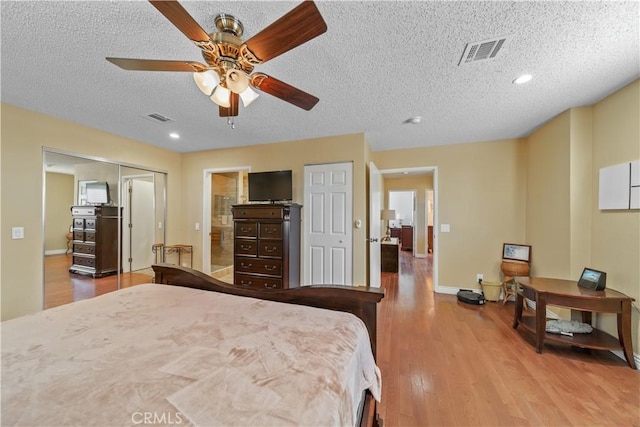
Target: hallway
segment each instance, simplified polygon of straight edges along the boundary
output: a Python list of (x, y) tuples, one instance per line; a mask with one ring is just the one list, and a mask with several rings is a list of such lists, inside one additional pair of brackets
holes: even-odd
[(542, 354), (536, 354), (532, 335), (512, 328), (514, 303), (489, 302), (482, 307), (459, 303), (455, 295), (433, 294), (430, 258), (419, 259), (401, 251), (400, 274), (382, 273), (382, 285), (387, 292), (378, 309), (378, 366), (382, 369), (383, 387), (382, 401), (377, 410), (386, 426), (497, 426), (640, 425), (640, 372), (631, 370), (625, 361), (606, 351), (587, 352), (562, 345), (546, 344)]

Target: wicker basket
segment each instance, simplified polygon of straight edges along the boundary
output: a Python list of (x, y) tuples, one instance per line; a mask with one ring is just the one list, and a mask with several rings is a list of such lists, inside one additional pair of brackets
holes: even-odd
[(484, 280), (481, 284), (485, 299), (489, 301), (499, 301), (502, 289), (502, 284), (498, 282), (484, 282)]
[(500, 267), (502, 272), (506, 279), (508, 277), (510, 278), (518, 276), (529, 276), (529, 263), (521, 261), (517, 261), (503, 260)]

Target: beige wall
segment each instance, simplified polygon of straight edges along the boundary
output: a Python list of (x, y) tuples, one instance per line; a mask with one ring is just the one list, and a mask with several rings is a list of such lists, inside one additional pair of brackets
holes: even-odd
[[(640, 159), (640, 79), (636, 81), (593, 106), (593, 141), (592, 192), (591, 209), (592, 213), (591, 258), (592, 267), (607, 272), (607, 287), (618, 290), (636, 299), (635, 306), (632, 313), (634, 349), (636, 353), (640, 352), (640, 320), (637, 306), (640, 298), (640, 210), (614, 211), (599, 211), (598, 206), (598, 174), (600, 168)], [(599, 326), (616, 336), (615, 316), (598, 316), (597, 322)]]
[(571, 113), (567, 111), (556, 117), (532, 134), (527, 141), (527, 167), (528, 171), (526, 193), (526, 243), (532, 245), (530, 274), (534, 276), (570, 278), (570, 123)]
[[(593, 106), (570, 109), (548, 122), (528, 138), (527, 240), (533, 245), (532, 275), (576, 280), (584, 267), (590, 267), (607, 272), (607, 288), (615, 289), (640, 301), (640, 210), (602, 211), (598, 210), (598, 178), (600, 168), (640, 159), (640, 82), (636, 81)], [(617, 323), (614, 315), (597, 315), (597, 326), (617, 337)], [(637, 353), (640, 324), (637, 307), (632, 313), (634, 349)], [(566, 310), (555, 310), (562, 316), (567, 316)]]
[(208, 169), (225, 168), (238, 168), (250, 166), (252, 172), (291, 169), (293, 176), (293, 192), (294, 202), (304, 205), (303, 196), (303, 165), (310, 164), (345, 162), (353, 162), (353, 199), (354, 221), (359, 218), (364, 222), (360, 229), (353, 228), (353, 284), (366, 284), (366, 249), (365, 240), (367, 227), (367, 204), (365, 152), (366, 146), (363, 133), (340, 136), (216, 150), (183, 154), (183, 171), (184, 201), (183, 215), (187, 230), (182, 238), (184, 243), (194, 244), (194, 267), (200, 270), (202, 266), (202, 231), (196, 231), (194, 226), (196, 222), (202, 223), (203, 207), (202, 203), (204, 171)]
[(45, 201), (46, 224), (45, 233), (45, 252), (52, 251), (66, 250), (67, 246), (67, 241), (66, 236), (71, 225), (70, 207), (74, 202), (74, 175), (55, 173), (46, 173), (46, 180), (47, 189)]
[[(142, 166), (169, 172), (167, 229), (168, 239), (178, 240), (177, 236), (182, 234), (180, 218), (181, 198), (181, 158), (179, 154), (93, 129), (60, 120), (3, 103), (1, 107), (1, 130), (2, 146), (1, 169), (2, 223), (0, 277), (2, 320), (40, 310), (43, 306), (42, 294), (43, 280), (43, 235), (42, 231), (43, 217), (43, 147), (50, 147), (71, 153), (88, 155)], [(24, 226), (26, 238), (19, 240), (11, 240), (11, 227)]]
[(372, 160), (379, 169), (392, 169), (437, 166), (438, 204), (439, 224), (450, 224), (450, 233), (438, 233), (438, 224), (434, 227), (435, 243), (439, 259), (439, 286), (471, 288), (478, 287), (475, 280), (477, 273), (482, 273), (486, 281), (499, 281), (502, 243), (524, 243), (525, 218), (526, 164), (524, 141), (514, 139), (490, 142), (372, 152)]

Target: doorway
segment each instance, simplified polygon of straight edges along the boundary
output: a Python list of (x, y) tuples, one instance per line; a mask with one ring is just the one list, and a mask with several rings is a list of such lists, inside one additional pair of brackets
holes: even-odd
[[(414, 257), (421, 258), (431, 257), (432, 265), (433, 284), (435, 291), (439, 292), (438, 277), (438, 245), (437, 241), (438, 207), (438, 167), (423, 167), (392, 169), (385, 169), (380, 171), (384, 181), (385, 207), (389, 200), (388, 191), (412, 191), (415, 197), (413, 222), (414, 226), (413, 237)], [(431, 223), (431, 237), (429, 237), (429, 223)], [(432, 243), (428, 244), (430, 238)]]
[(128, 175), (122, 177), (123, 225), (122, 237), (123, 241), (123, 262), (122, 271), (126, 273), (150, 268), (154, 261), (154, 257), (151, 249), (154, 242), (155, 213), (154, 204), (154, 178), (152, 174)]
[(202, 268), (203, 272), (228, 283), (233, 283), (233, 266), (234, 262), (233, 255), (234, 233), (232, 213), (232, 205), (247, 203), (248, 198), (247, 179), (250, 167), (238, 167), (236, 168), (214, 169), (204, 170), (203, 181), (203, 257)]

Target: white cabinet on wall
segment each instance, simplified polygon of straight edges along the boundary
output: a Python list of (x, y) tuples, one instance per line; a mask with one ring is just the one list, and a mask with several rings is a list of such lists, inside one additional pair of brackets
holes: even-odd
[(640, 161), (636, 161), (616, 165), (600, 169), (599, 178), (599, 209), (604, 210), (629, 209), (640, 209)]

